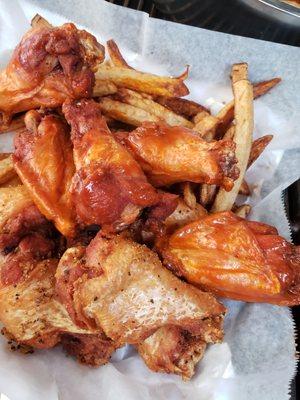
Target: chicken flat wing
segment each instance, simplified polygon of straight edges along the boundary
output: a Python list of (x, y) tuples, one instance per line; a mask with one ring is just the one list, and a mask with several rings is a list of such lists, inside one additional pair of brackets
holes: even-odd
[(5, 256), (0, 255), (0, 320), (3, 325), (8, 336), (19, 344), (29, 345), (40, 349), (53, 347), (61, 341), (67, 351), (78, 358), (81, 362), (93, 365), (100, 365), (107, 362), (115, 347), (112, 342), (104, 334), (102, 330), (93, 331), (83, 329), (73, 323), (65, 307), (55, 297), (55, 275), (58, 259), (52, 258), (54, 251), (54, 243), (38, 234), (32, 234), (22, 239), (15, 251)]
[(233, 181), (238, 177), (238, 170), (236, 166), (237, 161), (234, 154), (235, 146), (234, 141), (228, 140), (221, 140), (209, 143), (205, 141), (195, 132), (183, 127), (171, 127), (163, 123), (158, 124), (147, 122), (140, 127), (129, 133), (123, 142), (132, 153), (141, 166), (151, 183), (155, 186), (163, 186), (172, 184), (178, 182), (189, 181), (197, 183), (201, 183), (214, 184), (222, 186), (227, 190), (231, 189), (233, 185)]
[(250, 302), (264, 302), (282, 305), (295, 305), (300, 304), (300, 249), (279, 236), (277, 230), (269, 225), (245, 220), (230, 212), (222, 212), (207, 216), (178, 230), (170, 236), (160, 240), (157, 246), (164, 260), (166, 266), (180, 276), (184, 277), (188, 281), (220, 296)]
[(2, 113), (2, 123), (6, 123), (12, 114), (40, 107), (40, 106), (53, 108), (61, 105), (66, 98), (78, 98), (91, 96), (94, 83), (94, 71), (104, 58), (104, 49), (92, 35), (83, 30), (78, 30), (74, 24), (68, 23), (60, 27), (42, 26), (37, 26), (31, 29), (25, 34), (20, 43), (16, 48), (8, 65), (0, 74), (0, 113)]
[(27, 113), (25, 118), (26, 128), (16, 135), (15, 139), (14, 166), (19, 176), (29, 192), (31, 197), (43, 215), (48, 219), (53, 221), (57, 229), (64, 235), (68, 237), (74, 235), (76, 226), (75, 215), (70, 189), (73, 175), (75, 171), (72, 144), (70, 139), (69, 128), (67, 124), (59, 117), (54, 115), (42, 115), (34, 110)]
[(22, 184), (14, 187), (10, 187), (0, 188), (0, 251), (9, 251), (17, 246), (21, 238), (31, 232), (36, 231), (48, 234), (51, 232), (52, 228), (50, 224), (42, 215), (34, 204), (27, 189)]
[[(162, 267), (157, 255), (147, 248), (121, 236), (104, 237), (100, 231), (84, 252), (83, 248), (68, 249), (61, 259), (56, 274), (58, 295), (63, 303), (67, 305), (73, 320), (88, 328), (102, 328), (106, 335), (119, 346), (127, 343), (139, 346), (139, 351), (149, 367), (157, 371), (176, 372), (188, 378), (191, 374), (181, 365), (189, 354), (195, 354), (193, 365), (198, 359), (196, 355), (202, 352), (205, 343), (222, 340), (222, 324), (225, 308), (212, 296), (184, 283)], [(159, 329), (172, 327), (172, 331), (166, 337), (172, 337), (175, 331), (173, 343), (178, 342), (178, 357), (169, 353), (175, 350), (176, 344), (164, 343), (165, 357), (171, 361), (160, 365), (158, 352), (154, 348), (161, 335)], [(157, 332), (158, 336), (150, 337)], [(189, 365), (189, 371), (194, 369)]]
[(139, 165), (124, 147), (116, 141), (109, 130), (101, 113), (100, 105), (92, 100), (66, 101), (63, 106), (63, 112), (72, 129), (71, 134), (74, 147), (74, 157), (76, 172), (73, 181), (73, 198), (78, 218), (83, 225), (96, 224), (110, 226), (112, 230), (117, 230), (133, 222), (139, 214), (142, 208), (151, 206), (159, 202), (160, 196), (148, 182)]

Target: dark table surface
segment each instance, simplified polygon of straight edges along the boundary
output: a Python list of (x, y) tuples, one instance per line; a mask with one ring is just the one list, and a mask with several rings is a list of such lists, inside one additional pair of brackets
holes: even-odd
[[(297, 27), (286, 24), (259, 13), (249, 8), (239, 0), (186, 0), (184, 7), (179, 7), (175, 4), (169, 7), (158, 5), (163, 0), (157, 0), (157, 4), (151, 0), (106, 0), (112, 3), (135, 9), (145, 11), (153, 17), (172, 21), (217, 31), (255, 38), (264, 40), (286, 44), (300, 47), (300, 25)], [(294, 243), (300, 245), (300, 178), (296, 183), (290, 186), (285, 192), (284, 196), (287, 213), (289, 217), (292, 233)], [(291, 399), (295, 400), (300, 397), (300, 369), (298, 363), (298, 372), (294, 381), (291, 385)], [(300, 352), (300, 307), (293, 307), (293, 314), (298, 330), (297, 351)]]

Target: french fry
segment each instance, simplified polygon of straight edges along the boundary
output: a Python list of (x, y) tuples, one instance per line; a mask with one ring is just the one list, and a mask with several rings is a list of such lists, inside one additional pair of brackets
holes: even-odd
[(102, 63), (95, 74), (96, 80), (109, 80), (119, 87), (123, 87), (134, 90), (147, 93), (153, 95), (158, 95), (174, 97), (175, 96), (184, 96), (190, 92), (183, 81), (187, 76), (188, 70), (181, 76), (177, 78), (165, 77), (158, 76), (122, 67), (111, 67)]
[(0, 161), (0, 185), (6, 182), (15, 176), (16, 176), (16, 173), (13, 165), (12, 156), (10, 155), (5, 155)]
[[(234, 100), (232, 100), (223, 107), (216, 116), (219, 122), (218, 131), (219, 137), (226, 130), (229, 124), (234, 118)], [(281, 82), (281, 78), (274, 78), (268, 81), (264, 81), (253, 84), (253, 98), (255, 99), (267, 93), (268, 92), (279, 83)]]
[(143, 122), (148, 121), (155, 122), (159, 122), (159, 118), (156, 116), (146, 111), (128, 104), (123, 103), (119, 101), (113, 100), (107, 97), (105, 97), (100, 99), (99, 104), (100, 102), (102, 110), (104, 115), (133, 126), (140, 126)]
[(223, 188), (220, 189), (213, 204), (211, 212), (215, 212), (229, 210), (231, 209), (235, 201), (247, 167), (252, 144), (253, 122), (253, 88), (248, 78), (248, 67), (246, 63), (234, 64), (232, 68), (232, 84), (234, 96), (235, 131), (234, 140), (236, 144), (236, 155), (240, 172), (238, 179), (234, 182), (234, 186), (230, 192), (226, 192)]
[(194, 119), (195, 123), (194, 127), (193, 128), (194, 131), (198, 132), (201, 137), (206, 140), (209, 141), (213, 140), (216, 134), (216, 130), (218, 126), (219, 121), (218, 120), (215, 116), (213, 116), (208, 112), (204, 110), (201, 111), (201, 112), (196, 115)]
[(107, 47), (109, 55), (114, 66), (118, 67), (122, 67), (130, 69), (132, 69), (132, 67), (128, 65), (124, 58), (123, 57), (115, 41), (111, 39), (112, 40), (107, 41)]
[(166, 108), (152, 100), (144, 97), (140, 94), (136, 92), (129, 89), (120, 88), (116, 96), (116, 98), (126, 103), (146, 111), (151, 110), (151, 113), (156, 116), (160, 119), (163, 120), (172, 126), (182, 126), (192, 128), (193, 124), (186, 119), (178, 115)]
[(253, 141), (250, 154), (247, 168), (249, 168), (253, 163), (261, 154), (273, 138), (273, 135), (266, 135)]
[(249, 196), (251, 193), (248, 183), (244, 180), (243, 180), (239, 189), (239, 192), (238, 192), (240, 195)]
[(233, 125), (231, 125), (227, 130), (225, 133), (223, 138), (225, 139), (229, 139), (233, 140), (235, 133), (235, 126)]
[(118, 89), (117, 90), (117, 86), (110, 81), (106, 80), (96, 80), (93, 90), (93, 97), (99, 97), (116, 93)]
[(234, 213), (238, 216), (242, 218), (247, 218), (251, 210), (251, 206), (248, 204), (244, 204), (240, 206), (235, 208), (234, 211)]
[(200, 186), (200, 193), (199, 191), (200, 198), (200, 204), (205, 207), (210, 204), (211, 204), (214, 199), (217, 192), (218, 188), (216, 185), (212, 185), (204, 184)]
[(186, 99), (185, 99), (178, 97), (173, 97), (157, 96), (154, 100), (163, 106), (166, 107), (177, 114), (182, 116), (188, 119), (192, 119), (193, 118), (199, 113), (202, 111), (208, 111), (205, 107), (193, 101)]
[(44, 18), (41, 15), (37, 14), (32, 18), (31, 22), (31, 26), (32, 28), (41, 27), (52, 27), (52, 25)]
[(12, 119), (12, 120), (7, 123), (0, 124), (0, 133), (12, 132), (22, 128), (25, 126), (24, 121), (24, 114), (16, 116)]
[(196, 207), (196, 197), (192, 189), (191, 184), (190, 182), (184, 182), (182, 186), (183, 186), (183, 197), (186, 204), (192, 209)]

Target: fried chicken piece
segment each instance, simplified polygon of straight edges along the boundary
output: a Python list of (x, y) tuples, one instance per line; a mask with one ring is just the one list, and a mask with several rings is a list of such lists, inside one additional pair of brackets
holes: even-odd
[[(101, 329), (95, 331), (83, 329), (72, 322), (66, 309), (57, 299), (55, 295), (55, 280), (54, 276), (58, 260), (52, 257), (55, 246), (53, 242), (38, 234), (32, 234), (22, 239), (15, 251), (5, 256), (0, 255), (0, 320), (9, 336), (18, 343), (41, 349), (53, 347), (61, 341), (68, 352), (78, 358), (82, 362), (92, 365), (100, 365), (107, 362), (115, 347), (111, 340), (106, 337)], [(74, 348), (75, 341), (78, 345)]]
[(206, 342), (200, 338), (202, 336), (192, 336), (187, 332), (175, 326), (168, 327), (162, 327), (137, 346), (138, 351), (148, 368), (155, 372), (172, 373), (181, 375), (184, 380), (189, 380), (194, 374), (196, 365), (203, 357), (206, 347)]
[[(223, 334), (222, 325), (225, 308), (212, 296), (182, 282), (163, 267), (156, 254), (147, 248), (121, 236), (105, 237), (100, 231), (84, 252), (82, 247), (68, 249), (61, 259), (56, 274), (58, 296), (69, 311), (73, 321), (79, 322), (88, 329), (102, 328), (105, 333), (118, 347), (126, 343), (138, 345), (140, 352), (151, 369), (178, 373), (187, 378), (191, 376), (194, 364), (198, 359), (197, 355), (204, 343), (221, 340)], [(163, 363), (156, 359), (159, 355), (153, 347), (158, 339), (147, 339), (163, 328), (167, 330), (170, 326), (172, 330), (168, 335), (173, 336), (173, 327), (179, 330), (175, 341), (180, 342), (177, 356), (171, 356), (173, 346), (165, 343), (166, 349), (165, 359), (171, 361)], [(192, 354), (196, 356), (186, 370), (182, 364)], [(149, 341), (143, 344), (146, 339)]]
[(289, 243), (279, 235), (275, 228), (262, 223), (244, 220), (231, 212), (223, 212), (210, 215), (183, 227), (171, 235), (160, 239), (157, 247), (163, 258), (165, 265), (179, 276), (183, 277), (189, 282), (223, 297), (250, 302), (263, 302), (290, 306), (300, 304), (300, 248)]
[(100, 105), (93, 101), (84, 99), (77, 101), (66, 101), (63, 106), (63, 112), (72, 129), (71, 134), (74, 147), (74, 157), (76, 172), (73, 181), (73, 198), (78, 218), (82, 225), (88, 225), (95, 224), (108, 227), (113, 230), (120, 230), (133, 222), (139, 214), (142, 208), (151, 206), (160, 202), (160, 196), (148, 182), (139, 165), (124, 147), (116, 141), (109, 130), (101, 113)]
[(66, 98), (78, 98), (91, 96), (94, 83), (94, 71), (104, 58), (104, 47), (97, 42), (95, 37), (83, 30), (78, 30), (74, 24), (68, 23), (60, 27), (42, 26), (36, 26), (28, 31), (17, 46), (7, 67), (0, 73), (0, 113), (2, 113), (2, 123), (7, 123), (12, 114), (40, 107), (46, 107), (53, 108), (61, 105)]
[(234, 141), (228, 140), (221, 140), (208, 143), (201, 138), (197, 133), (183, 127), (171, 127), (164, 123), (155, 123), (145, 122), (144, 124), (128, 134), (122, 141), (132, 153), (141, 166), (151, 183), (156, 187), (169, 185), (178, 182), (188, 181), (198, 183), (216, 184), (221, 186), (228, 190), (232, 188), (234, 181), (239, 175), (236, 165), (237, 161), (234, 154), (235, 146)]
[(60, 117), (53, 114), (45, 115), (33, 110), (27, 113), (25, 118), (26, 128), (16, 135), (15, 140), (15, 151), (13, 156), (14, 166), (19, 176), (42, 214), (48, 219), (54, 222), (57, 229), (64, 235), (68, 237), (74, 236), (76, 225), (75, 215), (70, 188), (75, 170), (73, 158), (73, 151), (69, 133), (69, 127)]
[(4, 250), (6, 252), (14, 248), (19, 242), (22, 237), (32, 232), (40, 232), (49, 235), (52, 230), (52, 226), (42, 215), (32, 201), (28, 191), (22, 184), (18, 186), (12, 187), (0, 188), (0, 251)]

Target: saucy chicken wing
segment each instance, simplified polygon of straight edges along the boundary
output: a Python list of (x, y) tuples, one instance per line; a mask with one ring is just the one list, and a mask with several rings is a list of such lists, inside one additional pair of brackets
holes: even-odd
[(57, 229), (64, 235), (68, 237), (74, 235), (76, 223), (70, 188), (75, 170), (73, 158), (73, 152), (68, 125), (59, 117), (54, 115), (43, 115), (34, 110), (27, 113), (25, 118), (26, 128), (16, 135), (15, 139), (14, 166), (19, 176), (29, 192), (31, 197), (43, 215), (48, 219), (53, 221)]
[(237, 161), (234, 154), (235, 146), (234, 141), (228, 140), (221, 140), (208, 143), (201, 138), (197, 133), (183, 127), (171, 127), (164, 123), (155, 123), (145, 122), (138, 128), (128, 134), (129, 135), (121, 140), (132, 153), (141, 166), (151, 183), (155, 186), (163, 186), (172, 184), (178, 182), (188, 181), (198, 183), (216, 184), (222, 186), (227, 190), (231, 189), (234, 181), (239, 175), (236, 165)]
[[(101, 328), (118, 347), (126, 343), (137, 345), (140, 352), (149, 367), (156, 371), (175, 372), (188, 379), (193, 373), (195, 364), (202, 353), (205, 343), (220, 341), (223, 335), (222, 324), (225, 308), (212, 296), (182, 282), (163, 267), (156, 254), (147, 248), (121, 236), (104, 236), (100, 231), (86, 249), (80, 247), (68, 249), (61, 259), (56, 274), (58, 295), (68, 310), (74, 322), (88, 329)], [(164, 339), (172, 336), (173, 343), (167, 344), (161, 336), (161, 327), (168, 332)], [(155, 348), (159, 342), (163, 343), (161, 351), (166, 351), (163, 356)], [(193, 360), (189, 366), (183, 366), (184, 361), (193, 356)], [(160, 363), (160, 357), (165, 357), (166, 363)]]
[(92, 100), (83, 99), (78, 101), (66, 101), (63, 106), (64, 115), (71, 126), (71, 135), (74, 147), (74, 157), (76, 172), (73, 181), (73, 199), (77, 216), (82, 225), (88, 225), (95, 224), (108, 227), (113, 230), (118, 230), (132, 223), (137, 217), (142, 209), (156, 204), (160, 201), (161, 197), (149, 183), (139, 165), (125, 148), (115, 140), (108, 128), (102, 115), (100, 105)]
[(21, 238), (32, 232), (40, 232), (49, 235), (52, 230), (51, 224), (47, 221), (34, 204), (27, 189), (22, 185), (18, 185), (13, 187), (0, 188), (0, 251), (7, 252), (17, 246)]
[(300, 304), (300, 249), (279, 236), (275, 228), (265, 224), (257, 222), (247, 221), (230, 212), (223, 212), (210, 215), (183, 227), (172, 234), (159, 240), (157, 247), (163, 258), (165, 265), (179, 276), (183, 277), (189, 282), (223, 297), (250, 302), (264, 302), (290, 306)]
[(64, 305), (58, 301), (55, 295), (55, 280), (54, 276), (58, 262), (53, 256), (55, 252), (55, 244), (41, 235), (34, 233), (23, 238), (16, 249), (7, 255), (0, 255), (0, 321), (5, 327), (5, 331), (10, 340), (14, 340), (18, 345), (23, 344), (42, 349), (52, 347), (61, 341), (66, 351), (77, 357), (80, 362), (95, 366), (107, 362), (115, 348), (111, 340), (106, 337), (102, 330), (93, 331), (83, 329), (73, 323)]
[(42, 106), (53, 108), (61, 105), (66, 98), (78, 98), (91, 96), (94, 83), (94, 72), (98, 64), (104, 60), (104, 47), (97, 42), (94, 36), (83, 30), (78, 30), (74, 24), (68, 23), (60, 27), (42, 26), (37, 26), (31, 29), (25, 34), (20, 43), (16, 48), (8, 65), (0, 74), (0, 112), (2, 116), (2, 123), (6, 123), (13, 114)]

